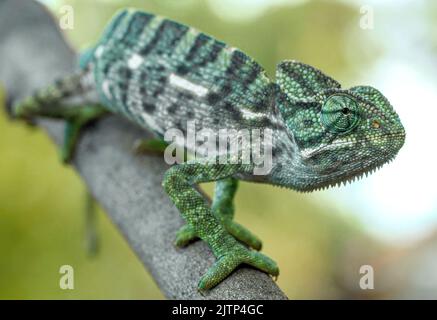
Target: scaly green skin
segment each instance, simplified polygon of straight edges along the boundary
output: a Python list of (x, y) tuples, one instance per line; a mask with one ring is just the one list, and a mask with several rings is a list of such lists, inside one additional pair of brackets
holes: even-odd
[[(242, 52), (193, 29), (173, 21), (142, 12), (123, 10), (113, 19), (96, 45), (81, 56), (79, 73), (56, 84), (17, 106), (17, 116), (27, 119), (39, 115), (69, 119), (63, 159), (68, 159), (81, 126), (101, 115), (104, 110), (120, 114), (154, 133), (161, 140), (167, 130), (175, 128), (187, 133), (187, 120), (196, 120), (197, 129), (209, 128), (216, 133), (221, 129), (256, 129), (272, 131), (272, 170), (263, 176), (254, 174), (255, 164), (242, 162), (241, 153), (230, 154), (237, 163), (218, 162), (222, 156), (191, 160), (170, 168), (165, 175), (163, 187), (188, 223), (177, 233), (176, 244), (182, 247), (198, 237), (207, 242), (218, 260), (200, 280), (199, 289), (209, 289), (221, 282), (240, 264), (246, 263), (274, 276), (279, 275), (278, 267), (271, 259), (245, 246), (259, 250), (262, 242), (247, 230), (233, 221), (234, 209), (233, 202), (238, 180), (261, 182), (303, 191), (310, 191), (349, 181), (371, 171), (392, 159), (404, 143), (405, 133), (399, 118), (385, 97), (374, 88), (364, 86), (342, 89), (339, 83), (313, 67), (292, 60), (279, 63), (275, 83), (268, 78), (261, 66)], [(63, 107), (72, 94), (82, 95), (89, 91), (97, 92), (98, 99), (88, 99), (92, 107), (67, 109)], [(217, 181), (212, 208), (195, 187), (198, 183)], [(186, 141), (180, 146), (189, 152), (194, 150), (194, 146)], [(152, 149), (160, 148), (161, 143), (151, 143)], [(250, 151), (251, 143), (243, 146)]]

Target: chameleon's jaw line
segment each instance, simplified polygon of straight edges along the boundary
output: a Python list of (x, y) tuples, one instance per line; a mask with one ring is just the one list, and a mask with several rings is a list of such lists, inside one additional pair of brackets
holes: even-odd
[(337, 177), (331, 177), (331, 179), (324, 181), (312, 182), (308, 184), (295, 187), (294, 189), (299, 192), (304, 192), (304, 193), (316, 191), (329, 189), (329, 188), (345, 186), (354, 182), (360, 180), (365, 177), (367, 177), (381, 168), (386, 164), (394, 160), (395, 156), (388, 160), (374, 165), (365, 169), (361, 171), (357, 170), (357, 171), (349, 175), (345, 176), (341, 178)]
[[(343, 162), (340, 160), (336, 162), (332, 162), (328, 168), (325, 163), (311, 163), (311, 158), (319, 156), (325, 151), (329, 152), (331, 150), (340, 152), (342, 147), (349, 148), (355, 144), (357, 145), (356, 152), (359, 155), (359, 150), (358, 146), (362, 145), (366, 148), (366, 140), (342, 142), (323, 145), (300, 154), (301, 162), (299, 167), (295, 172), (299, 172), (295, 177), (297, 182), (294, 187), (297, 191), (308, 192), (327, 189), (333, 187), (344, 186), (371, 174), (379, 169), (387, 163), (392, 162), (404, 144), (405, 140), (405, 131), (401, 130), (397, 132), (374, 137), (373, 139), (381, 144), (389, 146), (386, 150), (380, 149), (381, 153), (375, 154), (371, 154), (364, 158), (350, 156), (349, 160)], [(306, 174), (300, 174), (305, 170)]]
[(365, 177), (367, 177), (371, 174), (377, 171), (381, 168), (386, 164), (394, 160), (395, 157), (394, 157), (390, 159), (383, 162), (384, 163), (377, 164), (369, 168), (368, 168), (361, 172), (351, 176), (336, 180), (337, 181), (327, 183), (327, 184), (316, 188), (312, 190), (307, 190), (309, 191), (322, 190), (327, 189), (333, 187), (338, 187), (345, 186), (354, 182), (360, 180)]

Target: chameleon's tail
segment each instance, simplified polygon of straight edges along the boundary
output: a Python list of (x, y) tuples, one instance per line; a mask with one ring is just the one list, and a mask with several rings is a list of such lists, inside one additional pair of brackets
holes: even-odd
[(29, 120), (36, 116), (47, 116), (53, 118), (66, 118), (65, 108), (61, 113), (60, 111), (61, 105), (64, 106), (73, 105), (75, 101), (79, 97), (83, 97), (85, 93), (93, 90), (93, 86), (90, 82), (86, 80), (88, 78), (87, 71), (81, 71), (70, 76), (57, 80), (51, 85), (39, 90), (33, 95), (18, 103), (14, 106), (10, 106), (11, 117)]

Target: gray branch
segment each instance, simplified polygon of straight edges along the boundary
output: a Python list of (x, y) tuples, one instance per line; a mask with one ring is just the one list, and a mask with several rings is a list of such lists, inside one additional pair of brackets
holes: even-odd
[[(97, 201), (101, 204), (127, 240), (132, 248), (151, 274), (166, 297), (178, 299), (287, 299), (267, 274), (248, 268), (241, 268), (213, 290), (202, 296), (197, 290), (197, 284), (200, 278), (213, 263), (215, 259), (205, 243), (199, 241), (183, 249), (176, 249), (173, 244), (175, 233), (183, 222), (178, 212), (161, 187), (162, 176), (168, 167), (160, 157), (152, 156), (137, 156), (132, 153), (133, 142), (140, 137), (144, 137), (149, 134), (120, 118), (112, 116), (100, 121), (94, 126), (86, 130), (79, 144), (73, 163)], [(56, 78), (71, 73), (75, 66), (76, 54), (68, 45), (59, 31), (55, 21), (43, 6), (33, 1), (23, 0), (0, 0), (0, 78), (6, 89), (9, 105), (31, 94), (34, 90), (50, 83)], [(49, 120), (38, 120), (38, 124), (46, 129), (55, 142), (59, 145), (63, 138), (63, 122)]]

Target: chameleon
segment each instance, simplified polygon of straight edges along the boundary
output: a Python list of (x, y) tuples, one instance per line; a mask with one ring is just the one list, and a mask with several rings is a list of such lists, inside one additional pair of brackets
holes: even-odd
[[(292, 60), (281, 61), (277, 66), (275, 81), (271, 79), (260, 65), (242, 51), (193, 28), (163, 17), (134, 9), (123, 9), (115, 15), (104, 30), (100, 39), (94, 46), (80, 54), (77, 72), (60, 79), (13, 106), (13, 114), (17, 118), (29, 121), (38, 116), (62, 119), (66, 121), (64, 142), (61, 148), (61, 156), (64, 162), (70, 161), (82, 127), (108, 113), (118, 114), (154, 134), (159, 145), (168, 130), (175, 128), (186, 134), (189, 120), (195, 121), (199, 129), (207, 128), (216, 133), (222, 128), (270, 131), (271, 139), (266, 143), (271, 157), (271, 168), (265, 174), (255, 174), (256, 163), (242, 161), (242, 151), (252, 151), (253, 144), (243, 144), (240, 150), (227, 150), (229, 154), (216, 153), (211, 156), (190, 159), (172, 166), (166, 171), (162, 183), (163, 188), (181, 214), (186, 224), (176, 233), (175, 245), (183, 247), (199, 238), (206, 242), (217, 260), (201, 278), (198, 284), (198, 290), (209, 290), (224, 280), (241, 264), (249, 265), (274, 277), (279, 276), (279, 268), (273, 260), (260, 252), (262, 244), (259, 238), (243, 226), (234, 221), (234, 198), (240, 181), (263, 183), (304, 192), (315, 191), (355, 180), (374, 171), (395, 157), (405, 142), (405, 131), (399, 117), (386, 97), (378, 90), (370, 86), (342, 87), (339, 82), (310, 65)], [(196, 186), (207, 182), (216, 182), (211, 205)], [(192, 153), (194, 146), (185, 140), (179, 142), (180, 147)], [(78, 97), (86, 101), (75, 105)]]

